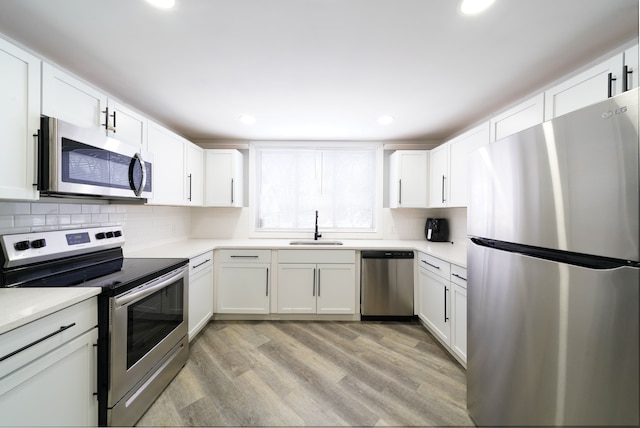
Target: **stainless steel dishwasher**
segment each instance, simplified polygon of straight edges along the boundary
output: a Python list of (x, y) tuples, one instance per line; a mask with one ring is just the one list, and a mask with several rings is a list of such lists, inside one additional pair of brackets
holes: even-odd
[(392, 251), (378, 250), (376, 251), (361, 251), (361, 316), (362, 320), (407, 319), (412, 318), (414, 314), (414, 251)]

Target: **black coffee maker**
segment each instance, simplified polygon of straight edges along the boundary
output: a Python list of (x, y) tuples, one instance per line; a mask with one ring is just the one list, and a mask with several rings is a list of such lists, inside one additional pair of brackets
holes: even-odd
[(447, 242), (449, 237), (449, 228), (447, 219), (441, 218), (427, 218), (425, 229), (425, 236), (428, 241), (437, 242)]

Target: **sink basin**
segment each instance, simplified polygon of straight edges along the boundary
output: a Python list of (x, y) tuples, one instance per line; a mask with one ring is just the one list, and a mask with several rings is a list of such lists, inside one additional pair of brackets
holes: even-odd
[(342, 245), (344, 244), (340, 241), (335, 241), (315, 240), (311, 240), (307, 241), (292, 241), (288, 244), (293, 245), (330, 245), (328, 246), (337, 245)]

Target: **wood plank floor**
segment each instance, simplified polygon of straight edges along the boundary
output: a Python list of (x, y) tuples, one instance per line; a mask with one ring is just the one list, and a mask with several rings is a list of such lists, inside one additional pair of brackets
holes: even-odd
[(216, 321), (209, 324), (191, 344), (190, 360), (136, 426), (474, 426), (466, 411), (466, 372), (419, 323), (274, 321)]

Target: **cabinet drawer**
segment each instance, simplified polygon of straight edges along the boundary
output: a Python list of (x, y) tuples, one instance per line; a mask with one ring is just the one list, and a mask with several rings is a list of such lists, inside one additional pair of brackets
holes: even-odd
[(459, 285), (466, 289), (467, 287), (467, 269), (453, 264), (451, 266), (451, 275), (450, 279), (452, 283)]
[(229, 250), (219, 250), (219, 261), (222, 263), (271, 263), (271, 250), (260, 250), (238, 249), (233, 249)]
[(193, 275), (205, 270), (213, 266), (213, 250), (205, 253), (201, 254), (190, 259), (189, 266), (190, 266), (189, 271), (190, 275)]
[(451, 267), (450, 263), (444, 261), (421, 252), (419, 252), (419, 266), (449, 281), (450, 281), (450, 277)]
[(331, 249), (329, 250), (282, 250), (278, 251), (278, 263), (332, 263), (339, 264), (344, 263), (348, 264), (355, 263), (355, 250), (337, 250)]
[(97, 327), (97, 297), (89, 299), (56, 312), (20, 327), (5, 333), (0, 336), (0, 364), (0, 378), (23, 366), (91, 329)]

